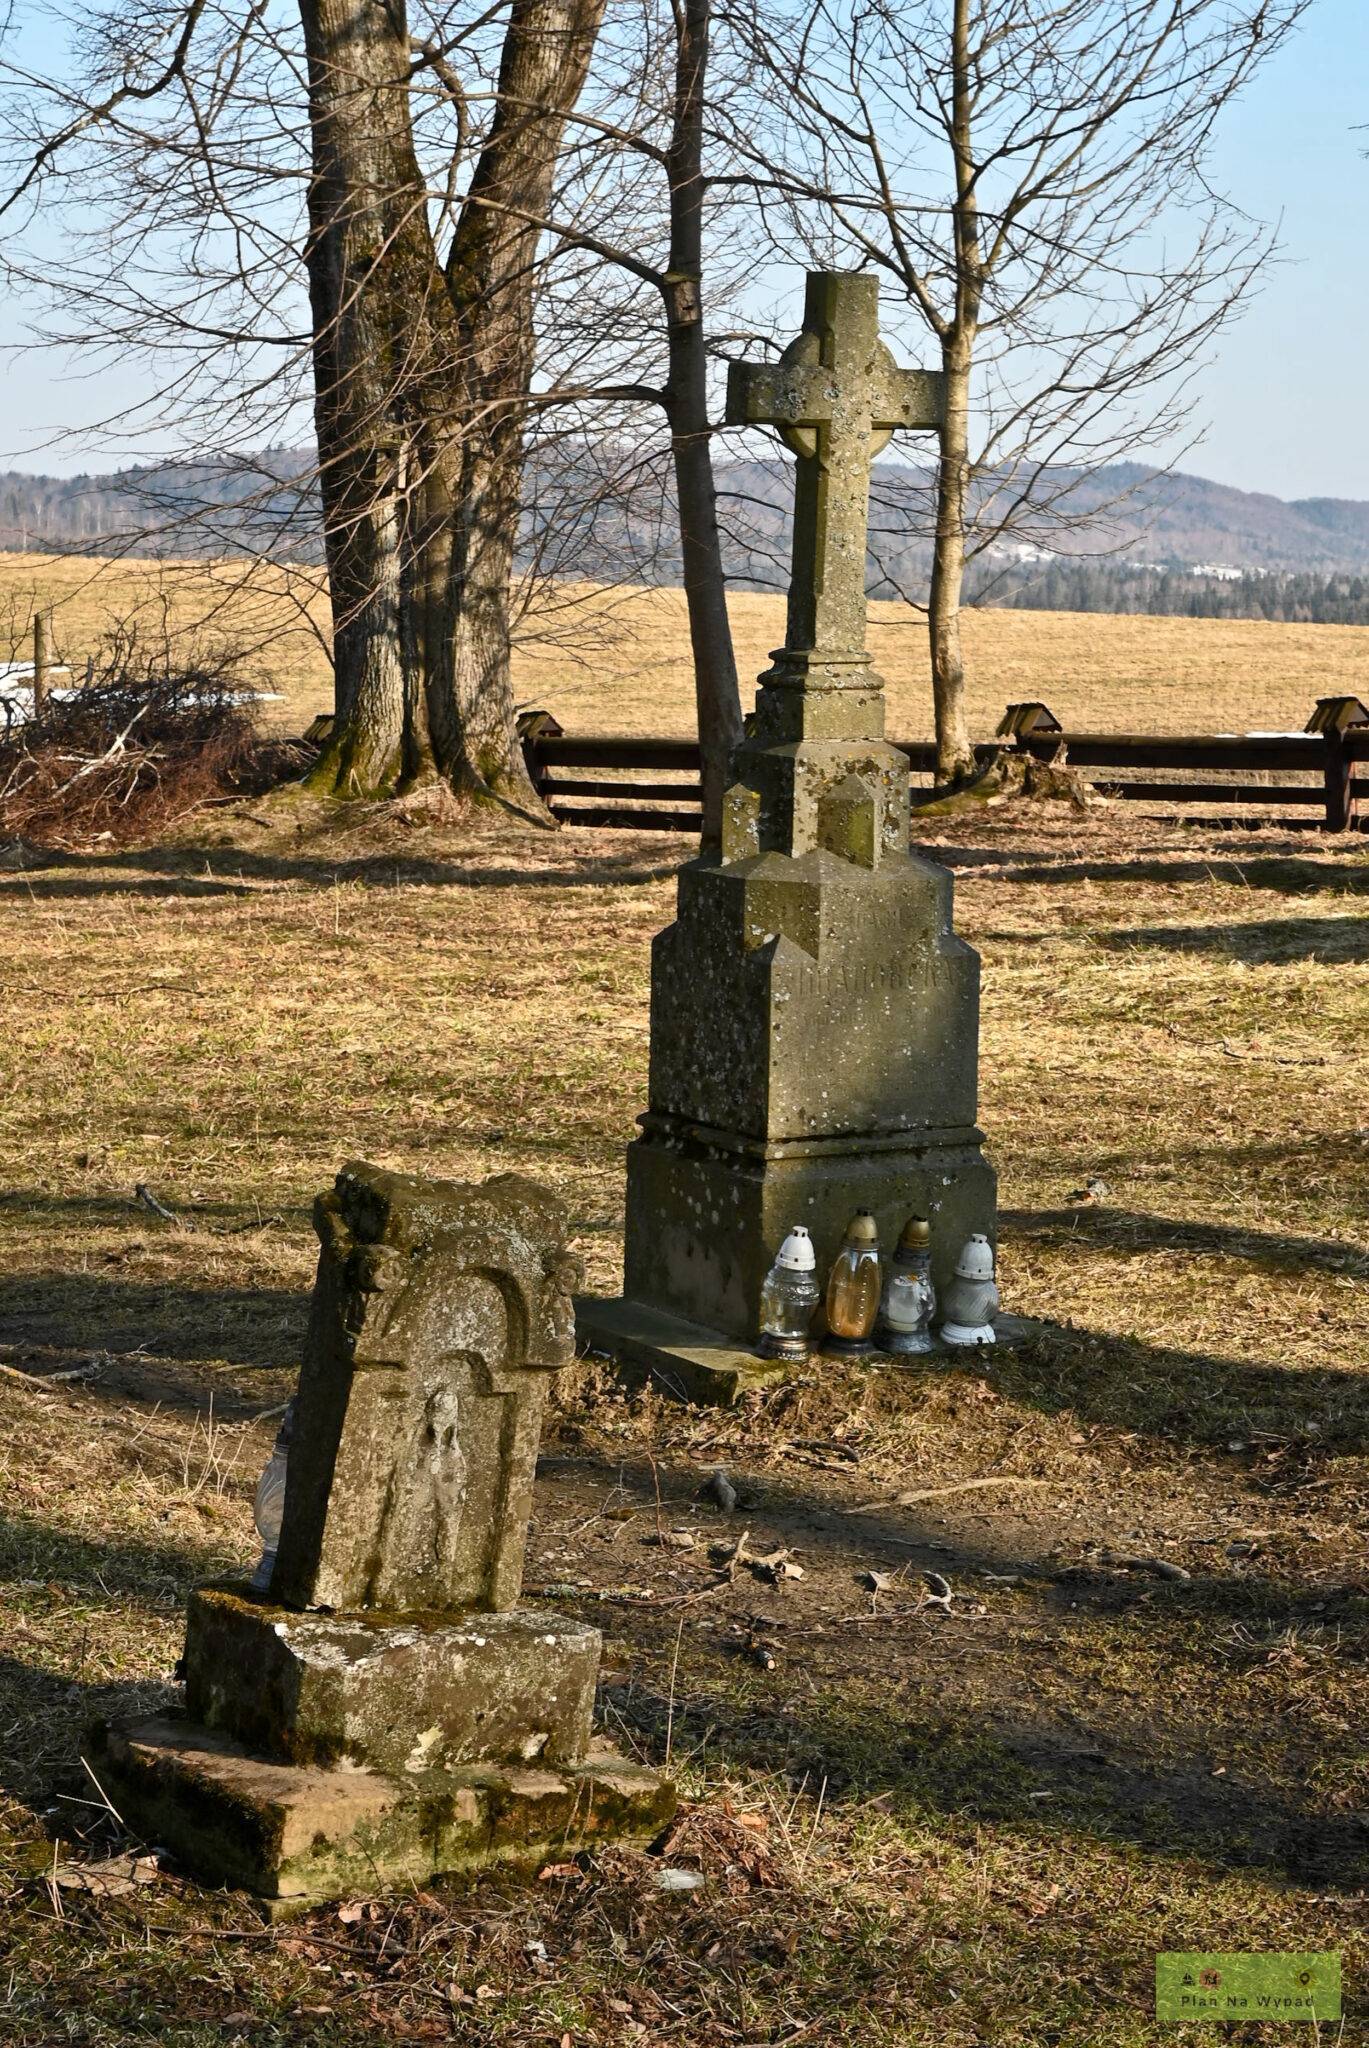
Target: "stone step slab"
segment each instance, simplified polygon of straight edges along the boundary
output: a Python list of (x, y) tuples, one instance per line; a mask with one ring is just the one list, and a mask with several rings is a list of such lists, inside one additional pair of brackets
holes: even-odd
[(661, 1775), (600, 1744), (582, 1762), (561, 1770), (486, 1764), (400, 1775), (346, 1766), (330, 1769), (273, 1762), (218, 1732), (170, 1716), (92, 1729), (83, 1752), (98, 1782), (130, 1830), (164, 1847), (192, 1876), (252, 1891), (275, 1919), (318, 1902), (500, 1865), (528, 1871), (606, 1840), (646, 1842), (659, 1832), (676, 1808), (675, 1790)]

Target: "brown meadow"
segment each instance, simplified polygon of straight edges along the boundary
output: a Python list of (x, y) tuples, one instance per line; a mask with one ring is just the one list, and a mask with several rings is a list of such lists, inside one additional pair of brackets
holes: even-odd
[[(1155, 732), (1301, 730), (1316, 697), (1339, 692), (1369, 697), (1369, 628), (991, 610), (966, 616), (973, 731), (988, 737), (1008, 701), (1040, 698), (1073, 729)], [(242, 647), (261, 686), (283, 694), (262, 709), (272, 729), (297, 731), (333, 700), (321, 582), (312, 569), (247, 571), (242, 565), (90, 561), (32, 555), (0, 555), (0, 651), (25, 652), (34, 605), (54, 606), (57, 648), (78, 673), (121, 618), (135, 615), (154, 640), (165, 620), (173, 635)], [(694, 710), (683, 597), (679, 591), (566, 584), (518, 629), (514, 680), (520, 701), (552, 710), (569, 731), (687, 734)], [(871, 649), (888, 686), (890, 735), (911, 740), (930, 733), (925, 623), (906, 605), (877, 601), (869, 607)], [(739, 591), (730, 600), (744, 693), (783, 637), (783, 600)]]

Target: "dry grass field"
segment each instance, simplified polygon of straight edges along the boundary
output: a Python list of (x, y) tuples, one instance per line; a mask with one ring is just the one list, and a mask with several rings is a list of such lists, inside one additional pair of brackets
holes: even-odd
[[(1369, 692), (1369, 628), (991, 611), (969, 616), (966, 629), (974, 731), (988, 737), (1008, 701), (1041, 698), (1069, 727), (1128, 732), (1301, 730), (1317, 695)], [(0, 556), (0, 656), (26, 649), (34, 605), (54, 605), (58, 649), (79, 672), (120, 618), (137, 616), (145, 633), (159, 634), (164, 614), (175, 632), (244, 647), (263, 685), (283, 693), (265, 712), (272, 728), (299, 732), (315, 712), (331, 709), (331, 678), (321, 636), (323, 608), (313, 571), (248, 575), (233, 565), (84, 562), (30, 555)], [(553, 710), (568, 731), (689, 733), (694, 713), (682, 593), (566, 585), (554, 606), (526, 622), (517, 649), (516, 684), (520, 700)], [(870, 643), (888, 686), (890, 735), (911, 740), (931, 733), (925, 625), (907, 606), (879, 602), (870, 606)], [(783, 637), (783, 600), (737, 592), (731, 602), (745, 702), (751, 681)]]
[[(1207, 832), (1041, 807), (946, 829), (933, 849), (957, 871), (958, 925), (984, 956), (983, 1120), (1001, 1176), (1003, 1286), (1010, 1305), (1054, 1324), (1028, 1351), (923, 1374), (822, 1367), (736, 1413), (692, 1411), (625, 1394), (593, 1367), (565, 1387), (541, 1466), (527, 1581), (606, 1630), (606, 1724), (679, 1774), (688, 1810), (669, 1855), (706, 1873), (702, 1891), (663, 1893), (654, 1856), (614, 1853), (531, 1883), (435, 1888), (267, 1929), (241, 1897), (207, 1894), (168, 1870), (112, 1898), (80, 1878), (121, 1836), (73, 1759), (86, 1720), (168, 1701), (187, 1587), (253, 1557), (250, 1496), (297, 1359), (314, 1256), (308, 1204), (349, 1155), (443, 1176), (527, 1170), (566, 1194), (594, 1287), (614, 1286), (622, 1225), (622, 1152), (645, 1097), (648, 939), (669, 917), (680, 841), (541, 832), (409, 809), (347, 817), (286, 796), (189, 821), (173, 846), (61, 859), (0, 874), (0, 1226), (0, 1836), (0, 2039), (30, 2048), (449, 2042), (655, 2048), (1131, 2048), (1211, 2037), (1149, 2016), (1157, 1950), (1341, 1949), (1349, 2019), (1322, 2041), (1365, 2041), (1369, 1772), (1364, 1740), (1369, 1624), (1369, 1234), (1365, 1221), (1369, 851), (1360, 844)], [(1316, 688), (1311, 647), (1347, 649), (1336, 686), (1356, 687), (1369, 636), (1222, 631), (1136, 622), (1129, 719), (1171, 722), (1158, 680), (1174, 647), (1237, 700), (1238, 643), (1307, 652), (1268, 657), (1255, 725), (1296, 717)], [(1022, 654), (984, 701), (1039, 689), (1063, 712), (1100, 705), (1106, 621), (978, 621)], [(742, 1577), (710, 1598), (706, 1541), (748, 1527), (756, 1550), (791, 1543), (806, 1577), (779, 1590)], [(605, 680), (537, 689), (572, 722), (626, 725)], [(670, 1522), (700, 1531), (697, 1552), (651, 1549), (657, 1478)], [(723, 1462), (742, 1492), (738, 1519), (699, 1505), (697, 1488)], [(951, 1613), (920, 1605), (925, 1567), (955, 1587)], [(891, 1505), (974, 1477), (992, 1490)], [(134, 1200), (141, 1182), (181, 1219), (167, 1223)], [(1229, 2038), (1275, 2043), (1288, 2028), (1254, 2023)], [(1108, 1191), (1086, 1207), (1070, 1198), (1091, 1173)]]
[[(983, 1118), (1002, 1180), (1002, 1280), (1010, 1304), (1053, 1325), (1027, 1352), (927, 1376), (823, 1367), (731, 1415), (698, 1414), (625, 1393), (591, 1364), (565, 1385), (542, 1463), (528, 1580), (606, 1630), (606, 1725), (680, 1774), (687, 1816), (670, 1852), (709, 1880), (683, 1901), (657, 1890), (655, 1857), (615, 1853), (534, 1886), (440, 1887), (267, 1931), (242, 1899), (206, 1894), (167, 1869), (114, 1896), (82, 1874), (124, 1838), (73, 1760), (85, 1721), (168, 1701), (187, 1587), (252, 1557), (250, 1494), (297, 1359), (313, 1259), (308, 1204), (348, 1155), (459, 1178), (518, 1168), (565, 1193), (594, 1287), (617, 1282), (624, 1146), (645, 1096), (647, 959), (684, 841), (544, 833), (418, 803), (340, 815), (285, 793), (189, 819), (167, 845), (19, 863), (0, 875), (0, 1614), (0, 2041), (352, 2048), (379, 2041), (535, 2044), (850, 2044), (850, 2048), (1135, 2048), (1158, 2037), (1148, 2013), (1154, 1954), (1165, 1948), (1343, 1949), (1350, 2043), (1365, 2034), (1369, 1434), (1366, 1054), (1369, 852), (1333, 842), (1032, 808), (944, 829), (932, 849), (956, 870), (960, 927), (984, 955)], [(1369, 690), (1369, 630), (987, 613), (968, 623), (978, 732), (1013, 698), (1043, 696), (1068, 724), (1142, 730), (1298, 728), (1317, 694)], [(78, 670), (120, 619), (245, 647), (285, 732), (330, 703), (316, 591), (219, 567), (85, 564), (0, 557), (0, 615), (18, 652), (35, 602), (56, 605), (58, 646)], [(575, 730), (688, 732), (691, 713), (681, 596), (568, 587), (519, 645), (518, 691)], [(927, 731), (922, 625), (898, 606), (874, 605), (871, 634), (900, 737)], [(707, 1539), (746, 1527), (758, 1548), (792, 1544), (806, 1576), (780, 1591), (744, 1579), (708, 1598)], [(733, 607), (744, 674), (781, 636), (780, 602), (739, 593)], [(699, 1482), (724, 1462), (743, 1492), (737, 1524), (698, 1505)], [(650, 1549), (658, 1480), (671, 1521), (700, 1532), (697, 1553)], [(994, 1488), (897, 1508), (893, 1496), (987, 1477)], [(925, 1567), (956, 1587), (951, 1614), (919, 1604)], [(1108, 1193), (1082, 1206), (1071, 1196), (1092, 1173)], [(142, 1182), (180, 1221), (138, 1205)]]

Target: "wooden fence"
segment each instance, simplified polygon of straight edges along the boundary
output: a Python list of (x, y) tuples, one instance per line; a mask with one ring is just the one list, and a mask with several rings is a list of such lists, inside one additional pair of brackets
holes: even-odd
[[(1113, 799), (1175, 807), (1193, 822), (1255, 822), (1231, 817), (1232, 805), (1277, 812), (1283, 829), (1359, 830), (1369, 818), (1369, 710), (1355, 699), (1321, 699), (1305, 733), (1177, 736), (1066, 731), (1043, 704), (1009, 706), (996, 739), (976, 746), (982, 764), (1004, 749), (1066, 762)], [(519, 721), (532, 781), (560, 822), (577, 827), (697, 832), (700, 824), (700, 753), (696, 741), (671, 738), (567, 734), (547, 712), (532, 712)], [(913, 790), (913, 804), (929, 793), (935, 750), (930, 742), (899, 743), (915, 776), (927, 777), (927, 788)], [(1211, 806), (1229, 807), (1213, 816)]]

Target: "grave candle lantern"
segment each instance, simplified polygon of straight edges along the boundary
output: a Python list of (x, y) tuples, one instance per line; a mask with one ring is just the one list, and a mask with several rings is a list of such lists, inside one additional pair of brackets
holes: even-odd
[(994, 1275), (994, 1254), (988, 1239), (983, 1233), (974, 1233), (964, 1244), (955, 1269), (955, 1275), (946, 1292), (940, 1335), (945, 1343), (961, 1346), (991, 1345), (996, 1341), (993, 1319), (998, 1310), (1000, 1298)]
[(250, 1582), (254, 1590), (264, 1592), (269, 1589), (282, 1527), (289, 1449), (293, 1428), (295, 1403), (292, 1398), (283, 1416), (269, 1460), (261, 1475), (254, 1499), (253, 1515), (258, 1535), (263, 1545), (263, 1553)]
[(881, 1306), (876, 1341), (881, 1350), (900, 1355), (930, 1352), (934, 1348), (929, 1326), (937, 1304), (931, 1276), (930, 1226), (924, 1217), (911, 1217), (906, 1224), (887, 1274)]
[(867, 1357), (880, 1302), (881, 1276), (876, 1222), (870, 1211), (860, 1209), (852, 1219), (828, 1282), (825, 1305), (828, 1331), (823, 1348), (828, 1355), (845, 1358)]
[(821, 1297), (815, 1275), (816, 1258), (809, 1231), (802, 1225), (795, 1225), (785, 1238), (762, 1286), (758, 1354), (769, 1359), (804, 1359), (809, 1353), (811, 1323)]

